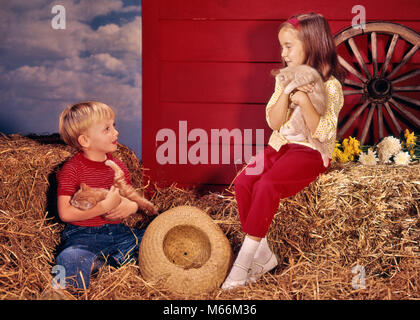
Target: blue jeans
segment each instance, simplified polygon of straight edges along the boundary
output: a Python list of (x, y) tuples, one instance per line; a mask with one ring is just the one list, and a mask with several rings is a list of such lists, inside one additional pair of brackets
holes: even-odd
[(146, 229), (140, 229), (130, 228), (122, 224), (108, 224), (97, 227), (84, 227), (68, 224), (63, 231), (62, 236), (62, 241), (59, 249), (59, 253), (56, 259), (57, 265), (64, 267), (65, 279), (65, 284), (78, 288), (88, 288), (90, 283), (90, 276), (94, 267), (107, 263), (115, 267), (118, 267), (133, 259), (137, 259), (140, 242)]

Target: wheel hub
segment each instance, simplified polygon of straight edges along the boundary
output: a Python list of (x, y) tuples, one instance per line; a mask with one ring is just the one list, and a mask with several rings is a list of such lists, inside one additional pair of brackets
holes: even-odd
[(372, 100), (376, 102), (384, 102), (388, 100), (391, 96), (392, 94), (392, 84), (390, 80), (380, 77), (382, 78), (374, 78), (367, 83), (367, 91)]

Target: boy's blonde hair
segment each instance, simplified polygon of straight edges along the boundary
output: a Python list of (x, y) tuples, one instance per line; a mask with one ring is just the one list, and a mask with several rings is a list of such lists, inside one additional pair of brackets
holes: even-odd
[(93, 123), (107, 119), (112, 119), (116, 117), (111, 107), (103, 103), (96, 101), (89, 101), (77, 103), (68, 107), (61, 113), (59, 121), (59, 132), (62, 139), (68, 144), (81, 150), (82, 148), (78, 141), (79, 136), (83, 134)]

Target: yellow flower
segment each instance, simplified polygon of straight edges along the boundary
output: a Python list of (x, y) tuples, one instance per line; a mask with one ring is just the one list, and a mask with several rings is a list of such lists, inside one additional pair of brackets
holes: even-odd
[(342, 152), (341, 151), (340, 148), (339, 150), (340, 144), (341, 143), (337, 142), (335, 143), (335, 147), (333, 151), (332, 157), (332, 161), (334, 161), (334, 162), (339, 160), (339, 158), (338, 154)]
[(408, 129), (405, 129), (404, 134), (406, 141), (407, 147), (412, 146), (414, 146), (416, 143), (417, 138), (414, 134), (414, 131), (410, 133)]
[(352, 146), (352, 150), (354, 155), (358, 155), (362, 152), (360, 148), (360, 143), (356, 138), (350, 137), (350, 145)]
[(341, 159), (345, 160), (345, 162), (352, 161), (356, 158), (354, 157), (358, 155), (361, 153), (360, 144), (360, 143), (356, 138), (350, 137), (343, 140), (343, 153), (341, 157)]
[(341, 163), (347, 163), (349, 160), (349, 153), (344, 152), (337, 148), (337, 149), (333, 150), (335, 151), (334, 156), (335, 161), (337, 161), (337, 160)]

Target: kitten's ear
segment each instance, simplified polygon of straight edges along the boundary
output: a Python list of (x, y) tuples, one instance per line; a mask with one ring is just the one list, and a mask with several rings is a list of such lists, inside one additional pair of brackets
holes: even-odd
[(88, 189), (88, 187), (85, 183), (81, 183), (80, 187), (81, 187), (82, 190), (84, 190)]

